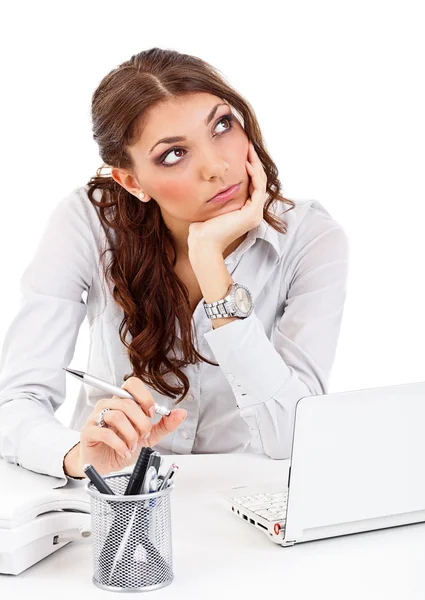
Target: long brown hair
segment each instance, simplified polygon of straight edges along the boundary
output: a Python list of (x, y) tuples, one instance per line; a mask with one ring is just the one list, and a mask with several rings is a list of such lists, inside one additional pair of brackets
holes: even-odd
[[(104, 164), (88, 182), (88, 198), (98, 208), (103, 229), (113, 228), (116, 240), (101, 255), (101, 260), (109, 249), (113, 257), (104, 272), (113, 284), (113, 298), (123, 310), (124, 316), (119, 328), (120, 339), (127, 349), (133, 372), (124, 377), (136, 376), (161, 393), (175, 398), (177, 394), (183, 394), (176, 405), (187, 395), (190, 386), (188, 377), (179, 369), (202, 360), (214, 366), (220, 366), (199, 354), (193, 343), (192, 328), (192, 312), (187, 288), (175, 273), (176, 248), (155, 201), (143, 203), (110, 176), (101, 173), (106, 166), (134, 170), (134, 164), (126, 148), (137, 142), (145, 112), (159, 102), (198, 92), (207, 92), (226, 100), (242, 117), (246, 134), (253, 144), (267, 175), (267, 191), (269, 195), (264, 208), (264, 220), (280, 233), (286, 233), (287, 222), (278, 220), (268, 209), (273, 202), (289, 203), (291, 211), (295, 203), (279, 194), (281, 187), (276, 166), (264, 148), (259, 125), (250, 104), (227, 83), (217, 70), (200, 58), (170, 50), (155, 47), (136, 54), (106, 75), (93, 93), (91, 112), (93, 136)], [(167, 356), (179, 340), (175, 328), (177, 316), (181, 331), (182, 358)], [(173, 386), (164, 376), (171, 372), (183, 385)], [(172, 247), (175, 258), (171, 261), (166, 249)], [(93, 196), (96, 189), (101, 191), (101, 200), (96, 200)], [(131, 341), (126, 341), (127, 333), (132, 337)]]

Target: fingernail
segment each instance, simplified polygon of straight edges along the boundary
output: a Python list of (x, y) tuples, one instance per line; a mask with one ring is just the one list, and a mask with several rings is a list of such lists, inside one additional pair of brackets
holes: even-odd
[(136, 450), (137, 446), (137, 442), (136, 442), (131, 449), (131, 452), (134, 452)]
[(131, 454), (129, 450), (127, 450), (125, 454), (125, 456), (128, 460), (129, 459), (131, 458)]
[(149, 412), (150, 415), (153, 419), (156, 415), (155, 409), (154, 407), (150, 407)]
[(146, 432), (143, 436), (142, 435), (143, 439), (147, 439), (150, 435), (150, 432)]

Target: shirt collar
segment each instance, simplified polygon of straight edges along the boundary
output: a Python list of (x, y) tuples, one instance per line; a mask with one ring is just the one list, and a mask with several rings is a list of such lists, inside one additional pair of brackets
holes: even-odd
[(280, 257), (282, 250), (279, 241), (279, 232), (277, 231), (263, 219), (262, 219), (261, 223), (257, 226), (249, 231), (246, 237), (236, 251), (235, 261), (252, 246), (256, 241), (259, 238), (264, 240), (273, 247), (278, 257)]
[(257, 227), (250, 231), (254, 241), (258, 238), (264, 239), (267, 242), (273, 247), (279, 257), (281, 252), (279, 240), (279, 232), (277, 231), (263, 219)]

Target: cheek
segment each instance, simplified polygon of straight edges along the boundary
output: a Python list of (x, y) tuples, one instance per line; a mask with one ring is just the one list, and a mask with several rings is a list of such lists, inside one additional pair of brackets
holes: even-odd
[[(187, 183), (180, 181), (176, 178), (175, 180), (167, 182), (163, 182), (156, 186), (155, 192), (156, 192), (158, 200), (160, 204), (176, 206), (181, 202), (187, 205), (187, 201), (190, 196), (191, 190), (193, 194), (193, 185), (192, 187), (188, 181)], [(152, 194), (154, 198), (156, 194)]]
[(235, 164), (235, 156), (239, 160), (243, 162), (243, 167), (248, 156), (249, 148), (249, 142), (248, 138), (245, 133), (240, 135), (235, 135), (229, 148), (230, 153), (233, 158), (230, 164)]

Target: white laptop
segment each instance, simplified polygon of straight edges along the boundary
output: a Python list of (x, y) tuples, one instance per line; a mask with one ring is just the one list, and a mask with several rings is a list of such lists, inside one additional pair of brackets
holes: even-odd
[(425, 521), (425, 381), (413, 383), (305, 397), (297, 401), (290, 461), (283, 461), (286, 465), (290, 464), (288, 475), (282, 480), (260, 485), (235, 488), (218, 492), (225, 498), (234, 514), (266, 534), (273, 541), (284, 546), (291, 546), (297, 543), (421, 522)]

